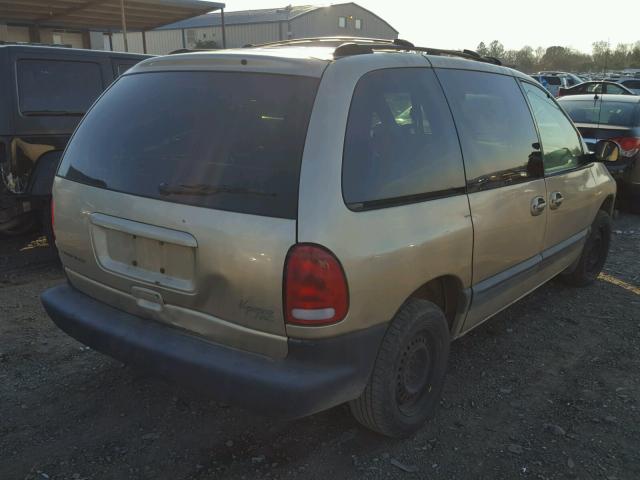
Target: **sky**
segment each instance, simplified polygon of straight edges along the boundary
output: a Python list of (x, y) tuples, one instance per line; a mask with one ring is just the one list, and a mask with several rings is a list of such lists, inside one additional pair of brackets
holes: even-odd
[[(399, 37), (412, 41), (415, 45), (443, 48), (461, 49), (466, 48), (475, 49), (481, 40), (488, 44), (493, 40), (498, 40), (508, 49), (518, 49), (528, 44), (534, 48), (556, 45), (568, 46), (590, 54), (592, 43), (599, 40), (610, 41), (613, 48), (618, 43), (632, 43), (640, 40), (640, 28), (620, 28), (620, 16), (616, 14), (614, 22), (607, 22), (602, 1), (584, 0), (578, 2), (562, 0), (530, 0), (525, 2), (521, 0), (357, 0), (358, 4), (381, 16), (400, 32)], [(293, 0), (220, 0), (226, 3), (228, 11), (263, 8), (284, 7)], [(320, 2), (312, 0), (299, 0), (295, 5), (309, 4), (326, 5), (339, 2)], [(631, 8), (631, 17), (639, 18), (640, 9)], [(629, 25), (638, 24), (634, 19)]]

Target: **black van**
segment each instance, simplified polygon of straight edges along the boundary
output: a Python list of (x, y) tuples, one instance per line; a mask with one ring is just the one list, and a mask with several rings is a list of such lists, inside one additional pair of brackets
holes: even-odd
[(51, 186), (59, 159), (70, 137), (79, 121), (97, 97), (123, 72), (148, 56), (144, 55), (43, 46), (21, 45), (0, 45), (0, 234), (20, 234), (34, 227), (39, 218), (43, 218), (45, 233), (49, 228)]

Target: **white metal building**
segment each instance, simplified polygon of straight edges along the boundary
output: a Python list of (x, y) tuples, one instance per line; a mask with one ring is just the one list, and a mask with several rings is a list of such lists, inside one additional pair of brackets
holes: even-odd
[[(205, 14), (145, 32), (144, 43), (142, 32), (129, 32), (127, 36), (129, 51), (143, 53), (146, 42), (146, 53), (155, 54), (166, 54), (172, 51), (184, 48), (195, 48), (200, 45), (232, 48), (252, 44), (288, 39), (323, 36), (353, 36), (392, 39), (398, 38), (398, 31), (382, 18), (353, 2), (324, 6), (290, 6), (279, 8)], [(124, 46), (122, 34), (114, 34), (110, 37), (105, 36), (105, 49), (119, 51), (123, 50)], [(223, 20), (225, 25), (224, 34), (222, 26)]]

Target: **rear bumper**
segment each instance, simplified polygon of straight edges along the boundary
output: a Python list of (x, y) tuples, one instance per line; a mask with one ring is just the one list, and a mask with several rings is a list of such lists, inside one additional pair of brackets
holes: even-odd
[(315, 340), (289, 339), (288, 357), (277, 360), (208, 342), (157, 322), (134, 316), (100, 302), (78, 291), (69, 285), (60, 285), (44, 292), (41, 298), (46, 311), (56, 324), (69, 335), (94, 349), (127, 363), (142, 367), (172, 380), (204, 391), (222, 401), (266, 414), (283, 418), (297, 418), (318, 412), (358, 397), (368, 381), (386, 325), (380, 325), (361, 331), (329, 339)]

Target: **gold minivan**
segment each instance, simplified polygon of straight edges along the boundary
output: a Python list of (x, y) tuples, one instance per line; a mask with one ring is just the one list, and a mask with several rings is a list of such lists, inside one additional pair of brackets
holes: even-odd
[(41, 300), (52, 319), (70, 335), (101, 352), (211, 393), (222, 401), (286, 418), (301, 417), (347, 402), (358, 422), (387, 436), (406, 436), (420, 428), (436, 409), (444, 382), (450, 343), (558, 274), (573, 285), (585, 285), (595, 280), (607, 257), (616, 187), (602, 162), (617, 155), (617, 145), (605, 141), (590, 155), (572, 123), (546, 90), (527, 76), (474, 54), (414, 47), (409, 42), (338, 38), (301, 40), (233, 50), (186, 53), (149, 59), (128, 71), (94, 104), (77, 129), (59, 165), (53, 193), (56, 242), (68, 282), (44, 292)]

